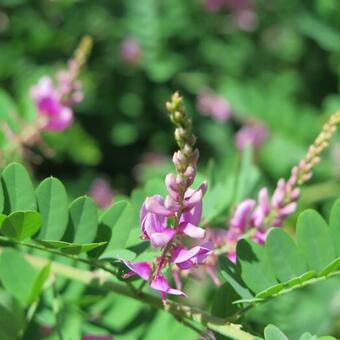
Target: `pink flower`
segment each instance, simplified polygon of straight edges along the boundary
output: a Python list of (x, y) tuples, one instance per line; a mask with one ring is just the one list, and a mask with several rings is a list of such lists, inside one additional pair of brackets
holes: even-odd
[(168, 229), (166, 216), (170, 216), (172, 212), (164, 207), (164, 201), (160, 195), (156, 195), (146, 199), (141, 209), (140, 217), (141, 219), (141, 227), (143, 234), (145, 240), (150, 240), (151, 244), (154, 248), (164, 247), (167, 243), (173, 239), (176, 234), (176, 230), (169, 228)]
[(247, 199), (243, 201), (238, 205), (230, 222), (230, 235), (227, 235), (233, 239), (246, 231), (247, 226), (250, 220), (252, 210), (253, 210), (256, 204), (257, 203), (253, 200), (251, 199)]
[(128, 37), (123, 40), (120, 47), (120, 52), (122, 60), (126, 63), (132, 65), (137, 65), (139, 62), (141, 58), (142, 54), (140, 46), (137, 41), (133, 38), (132, 37)]
[(89, 194), (93, 199), (97, 206), (103, 209), (108, 208), (112, 203), (114, 196), (109, 183), (106, 179), (102, 178), (96, 178), (91, 185)]
[(131, 271), (124, 275), (124, 278), (127, 278), (132, 276), (137, 275), (143, 279), (143, 280), (148, 281), (150, 278), (152, 270), (152, 266), (149, 263), (145, 262), (133, 263), (123, 260), (122, 261)]
[(251, 9), (244, 9), (233, 12), (232, 16), (233, 20), (238, 27), (244, 31), (250, 32), (254, 31), (257, 27), (258, 23), (257, 15), (255, 11)]
[(228, 121), (232, 115), (231, 107), (228, 101), (222, 97), (215, 95), (212, 91), (208, 90), (204, 90), (197, 96), (197, 107), (198, 111), (202, 113), (203, 115), (210, 116), (217, 121), (222, 122)]
[(166, 277), (160, 274), (157, 274), (153, 280), (150, 285), (151, 288), (160, 292), (162, 297), (163, 302), (166, 298), (166, 294), (176, 295), (185, 296), (185, 293), (180, 290), (172, 288), (170, 286)]
[(256, 124), (246, 125), (239, 130), (236, 135), (235, 140), (235, 144), (237, 148), (241, 151), (245, 150), (246, 145), (252, 145), (252, 147), (256, 149), (260, 147), (266, 140), (268, 137), (268, 131), (264, 124), (260, 123), (254, 123)]
[(57, 90), (54, 86), (51, 78), (46, 76), (41, 79), (38, 84), (32, 87), (31, 92), (32, 97), (35, 101), (36, 105), (39, 115), (43, 118), (45, 122), (44, 129), (48, 131), (62, 131), (67, 128), (72, 124), (73, 120), (73, 113), (71, 109), (61, 103), (60, 95)]
[(181, 269), (188, 269), (192, 267), (196, 267), (197, 266), (204, 261), (207, 256), (212, 253), (212, 244), (208, 243), (200, 246), (196, 246), (190, 249), (187, 249), (182, 247), (174, 248), (173, 253), (172, 261)]

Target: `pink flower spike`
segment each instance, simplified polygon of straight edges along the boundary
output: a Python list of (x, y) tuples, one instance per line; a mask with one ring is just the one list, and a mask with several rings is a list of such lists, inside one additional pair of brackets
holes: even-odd
[(154, 196), (146, 198), (145, 202), (144, 203), (145, 209), (150, 212), (155, 214), (168, 217), (173, 215), (173, 212), (165, 207), (163, 202), (160, 202), (160, 201), (157, 194), (156, 196)]
[(150, 277), (152, 269), (151, 265), (147, 262), (131, 263), (127, 261), (123, 260), (121, 261), (132, 271), (128, 273), (123, 277), (126, 278), (135, 275), (136, 275), (140, 276), (143, 280), (148, 281)]
[(188, 236), (195, 239), (201, 239), (205, 237), (205, 230), (190, 223), (181, 223), (179, 226), (181, 232), (182, 232)]

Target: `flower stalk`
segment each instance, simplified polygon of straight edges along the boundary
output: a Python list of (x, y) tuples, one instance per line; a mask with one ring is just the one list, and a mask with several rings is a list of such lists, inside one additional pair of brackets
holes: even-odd
[[(149, 283), (150, 287), (160, 292), (164, 303), (167, 294), (180, 295), (186, 295), (182, 291), (182, 285), (175, 270), (185, 270), (197, 266), (202, 263), (211, 251), (209, 244), (199, 244), (189, 249), (187, 245), (205, 237), (205, 231), (199, 225), (202, 213), (202, 199), (207, 187), (205, 182), (196, 190), (191, 188), (195, 178), (198, 155), (198, 151), (195, 147), (196, 139), (192, 131), (192, 123), (185, 110), (182, 97), (176, 92), (166, 106), (171, 120), (176, 127), (174, 134), (175, 140), (180, 149), (173, 154), (173, 162), (177, 173), (169, 173), (164, 180), (168, 193), (164, 200), (160, 195), (147, 197), (140, 211), (142, 238), (149, 241), (152, 247), (162, 249), (161, 255), (152, 262), (131, 263), (123, 261), (130, 270), (125, 276), (126, 278), (133, 275), (137, 275)], [(177, 289), (171, 288), (164, 273), (167, 269), (173, 274)]]
[(337, 129), (337, 125), (340, 121), (340, 110), (332, 115), (329, 119), (323, 126), (320, 133), (311, 145), (303, 159), (297, 165), (292, 168), (290, 176), (288, 180), (281, 178), (278, 182), (275, 191), (270, 199), (267, 187), (263, 188), (259, 191), (257, 203), (254, 199), (246, 199), (238, 205), (231, 219), (225, 241), (229, 249), (228, 254), (229, 258), (234, 261), (236, 260), (235, 248), (238, 240), (247, 235), (259, 244), (263, 244), (271, 227), (281, 227), (286, 218), (295, 212), (300, 194), (300, 189), (302, 185), (312, 178), (313, 173), (313, 169), (320, 161), (322, 152), (327, 148), (332, 137)]

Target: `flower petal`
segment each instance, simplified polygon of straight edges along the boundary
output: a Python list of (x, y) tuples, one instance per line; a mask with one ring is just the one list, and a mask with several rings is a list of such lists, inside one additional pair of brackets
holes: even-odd
[(146, 210), (152, 213), (163, 216), (168, 216), (166, 217), (173, 215), (173, 212), (165, 207), (163, 202), (160, 202), (158, 198), (154, 196), (146, 198), (146, 199), (144, 203), (145, 207)]
[(197, 246), (190, 249), (182, 248), (175, 248), (173, 251), (172, 262), (176, 264), (182, 263), (187, 261), (198, 254), (200, 250), (200, 246)]
[[(132, 263), (124, 260), (121, 261), (133, 272), (137, 275), (141, 277), (143, 280), (148, 281), (150, 277), (152, 269), (151, 265), (147, 262)], [(130, 276), (132, 275), (127, 274)]]
[(150, 235), (150, 237), (151, 245), (156, 248), (162, 247), (169, 243), (173, 238), (176, 234), (176, 230), (172, 229), (168, 229), (162, 232), (157, 232)]
[(167, 293), (169, 291), (170, 287), (167, 279), (162, 275), (157, 275), (151, 283), (150, 286), (153, 289), (163, 292)]
[(190, 223), (183, 223), (183, 224), (179, 226), (182, 232), (190, 237), (197, 239), (201, 239), (205, 237), (205, 230)]

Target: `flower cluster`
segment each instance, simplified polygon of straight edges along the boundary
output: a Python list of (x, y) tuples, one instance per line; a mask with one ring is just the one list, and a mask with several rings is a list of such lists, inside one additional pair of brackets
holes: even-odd
[(192, 132), (192, 124), (184, 109), (182, 97), (175, 93), (171, 101), (167, 103), (167, 108), (170, 114), (170, 119), (177, 127), (175, 131), (175, 139), (180, 149), (173, 155), (173, 160), (176, 170), (176, 174), (171, 173), (166, 176), (165, 182), (168, 194), (165, 199), (159, 195), (146, 198), (140, 212), (142, 238), (149, 241), (152, 247), (162, 249), (161, 256), (151, 263), (145, 262), (135, 263), (123, 262), (131, 271), (124, 276), (137, 275), (149, 283), (150, 287), (160, 292), (164, 302), (167, 294), (184, 295), (177, 279), (177, 289), (171, 288), (164, 272), (167, 268), (171, 270), (174, 266), (179, 270), (185, 270), (199, 266), (211, 252), (209, 243), (197, 244), (190, 248), (186, 245), (205, 238), (205, 231), (199, 225), (202, 213), (202, 200), (207, 187), (205, 182), (197, 190), (191, 188), (196, 174), (196, 165), (198, 157), (198, 150), (194, 147), (196, 139)]
[(268, 130), (266, 126), (261, 122), (251, 122), (253, 123), (248, 123), (241, 127), (241, 129), (236, 133), (235, 138), (235, 145), (238, 150), (243, 151), (247, 145), (251, 145), (255, 149), (259, 148), (266, 140), (268, 137)]
[(198, 111), (207, 116), (211, 116), (215, 120), (220, 122), (224, 122), (229, 120), (232, 116), (231, 106), (228, 101), (212, 92), (211, 90), (205, 89), (200, 92), (197, 98), (197, 107)]
[(62, 131), (69, 127), (73, 121), (73, 114), (72, 107), (81, 102), (83, 98), (83, 95), (81, 89), (81, 83), (77, 80), (79, 72), (85, 61), (91, 49), (92, 41), (90, 37), (84, 37), (75, 53), (75, 57), (68, 61), (68, 69), (61, 71), (57, 74), (57, 84), (55, 85), (52, 79), (47, 76), (42, 77), (37, 84), (31, 88), (31, 95), (35, 102), (42, 130), (49, 131)]
[(336, 130), (336, 126), (340, 121), (340, 111), (331, 116), (329, 120), (323, 127), (321, 132), (309, 148), (307, 154), (299, 164), (292, 169), (290, 177), (287, 181), (282, 178), (278, 181), (276, 188), (270, 199), (267, 188), (263, 188), (259, 191), (257, 203), (254, 199), (246, 199), (238, 205), (230, 221), (227, 236), (229, 258), (232, 260), (236, 259), (235, 249), (237, 241), (241, 238), (246, 236), (250, 237), (259, 244), (263, 244), (266, 238), (268, 231), (271, 227), (280, 227), (286, 218), (295, 212), (300, 192), (299, 187), (312, 177), (312, 168), (319, 163), (321, 153), (328, 145), (331, 138)]

